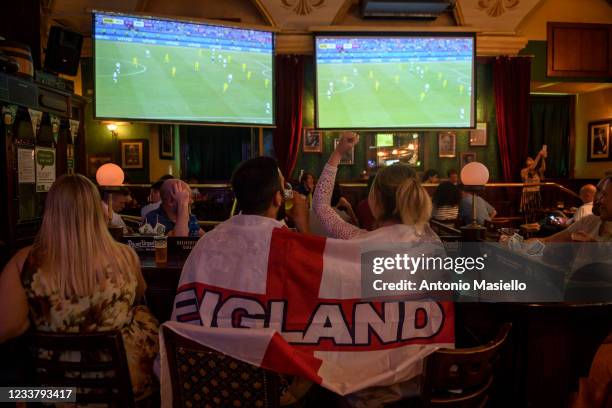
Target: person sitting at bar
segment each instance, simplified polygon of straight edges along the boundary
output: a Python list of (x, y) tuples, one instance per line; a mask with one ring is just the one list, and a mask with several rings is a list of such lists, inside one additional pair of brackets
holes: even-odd
[(109, 232), (102, 210), (100, 196), (94, 184), (83, 175), (65, 175), (58, 178), (48, 192), (41, 228), (32, 246), (23, 248), (8, 262), (0, 276), (0, 334), (0, 342), (19, 336), (31, 326), (35, 331), (85, 333), (114, 330), (121, 330), (133, 390), (137, 400), (154, 392), (152, 364), (158, 352), (158, 323), (146, 307), (138, 304), (144, 295), (145, 285), (137, 255), (131, 248), (115, 241)]
[[(242, 280), (259, 280), (263, 277), (257, 269), (260, 266), (258, 260), (264, 253), (267, 260), (270, 243), (261, 237), (270, 236), (274, 228), (287, 228), (279, 219), (281, 207), (284, 207), (284, 189), (285, 181), (278, 167), (276, 160), (270, 157), (261, 156), (244, 161), (234, 172), (231, 179), (232, 189), (241, 210), (240, 213), (223, 222), (202, 238), (191, 252), (181, 273), (181, 283), (190, 270), (195, 268), (194, 275), (205, 274), (205, 269), (210, 268), (217, 271), (216, 275), (229, 280), (232, 274), (240, 274)], [(309, 232), (307, 200), (304, 196), (293, 191), (293, 205), (287, 214), (299, 232)], [(281, 406), (294, 403), (307, 393), (312, 385), (308, 380), (298, 379), (290, 383), (286, 389), (281, 390)]]
[(372, 185), (368, 199), (369, 205), (380, 229), (372, 231), (364, 230), (343, 220), (336, 212), (331, 205), (331, 201), (338, 165), (344, 153), (354, 147), (359, 142), (359, 135), (351, 132), (344, 132), (339, 143), (326, 164), (320, 177), (313, 201), (313, 207), (317, 216), (328, 233), (332, 237), (344, 239), (363, 238), (384, 239), (388, 241), (409, 242), (416, 240), (432, 240), (437, 242), (438, 238), (429, 226), (429, 220), (431, 216), (432, 204), (428, 194), (417, 179), (414, 171), (409, 165), (398, 163), (384, 168), (379, 171)]
[(455, 185), (457, 185), (459, 181), (459, 176), (457, 170), (453, 169), (450, 169), (447, 171), (448, 181)]
[(461, 199), (461, 192), (451, 181), (445, 181), (440, 183), (434, 192), (432, 198), (433, 208), (432, 215), (432, 219), (443, 223), (454, 224), (458, 218), (459, 210), (459, 203)]
[[(355, 214), (350, 203), (346, 198), (342, 197), (339, 184), (336, 183), (332, 194), (331, 203), (334, 210), (343, 220), (353, 225), (359, 225)], [(312, 209), (311, 209), (309, 217), (310, 227), (310, 233), (316, 235), (327, 236), (326, 230), (321, 224), (318, 218)]]
[(439, 174), (436, 170), (432, 169), (428, 169), (430, 170), (425, 171), (422, 177), (422, 182), (425, 183), (430, 183), (435, 184), (439, 183), (440, 179)]
[(594, 242), (603, 241), (608, 242), (612, 241), (612, 176), (608, 175), (599, 182), (596, 188), (597, 190), (593, 203), (592, 214), (588, 215), (573, 223), (566, 229), (558, 233), (540, 240), (544, 242)]
[(154, 227), (159, 223), (165, 226), (165, 233), (169, 236), (183, 237), (184, 236), (196, 237), (204, 235), (204, 231), (200, 227), (197, 218), (190, 211), (190, 206), (193, 201), (189, 185), (183, 181), (176, 179), (165, 180), (160, 189), (161, 203), (159, 208), (148, 213), (145, 218), (145, 222)]
[[(129, 190), (123, 188), (118, 191), (107, 190), (103, 190), (102, 201), (101, 201), (103, 213), (106, 220), (111, 220), (107, 223), (108, 227), (122, 228), (124, 234), (128, 234), (129, 230), (125, 222), (119, 213), (123, 211), (130, 199), (130, 194)], [(112, 194), (112, 213), (109, 217), (109, 208), (108, 203)]]
[(312, 195), (314, 191), (315, 185), (314, 180), (314, 176), (310, 173), (304, 172), (300, 178), (298, 186), (294, 190), (306, 197), (308, 201), (309, 207), (312, 207)]
[(570, 225), (578, 221), (586, 216), (593, 214), (593, 203), (595, 196), (597, 192), (597, 187), (591, 184), (587, 184), (582, 187), (579, 192), (580, 198), (584, 204), (579, 207), (575, 213), (572, 218), (568, 219), (565, 225)]
[(478, 195), (472, 195), (472, 193), (465, 190), (461, 184), (459, 187), (462, 193), (462, 197), (459, 206), (459, 217), (463, 224), (471, 224), (473, 220), (473, 197), (475, 196), (476, 202), (476, 216), (475, 220), (479, 225), (484, 225), (485, 221), (489, 221), (497, 215), (497, 212), (494, 207), (481, 197)]
[(148, 213), (159, 208), (161, 203), (161, 199), (160, 190), (162, 185), (165, 180), (171, 179), (175, 178), (171, 175), (164, 175), (157, 181), (151, 185), (149, 197), (148, 198), (149, 204), (142, 207), (141, 212), (141, 216), (144, 220)]

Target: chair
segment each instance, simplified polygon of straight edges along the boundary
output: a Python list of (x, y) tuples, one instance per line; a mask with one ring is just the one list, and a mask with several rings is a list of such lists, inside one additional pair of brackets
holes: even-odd
[[(79, 334), (51, 333), (47, 332), (33, 332), (27, 335), (28, 345), (32, 353), (34, 370), (33, 378), (35, 386), (77, 387), (77, 403), (103, 403), (119, 407), (135, 407), (135, 403), (123, 341), (119, 331), (102, 332)], [(66, 352), (81, 352), (80, 361), (60, 361), (59, 356)]]
[(173, 397), (173, 408), (205, 406), (209, 400), (213, 406), (236, 407), (261, 407), (271, 408), (280, 406), (279, 386), (280, 382), (279, 375), (270, 371), (253, 366), (206, 347), (191, 340), (185, 338), (166, 327), (162, 327), (168, 361)]
[(421, 398), (424, 407), (447, 407), (458, 408), (485, 407), (489, 398), (488, 395), (494, 379), (494, 366), (499, 357), (500, 351), (506, 341), (512, 326), (512, 323), (505, 323), (494, 340), (482, 346), (460, 349), (441, 349), (427, 357), (424, 364), (422, 394)]

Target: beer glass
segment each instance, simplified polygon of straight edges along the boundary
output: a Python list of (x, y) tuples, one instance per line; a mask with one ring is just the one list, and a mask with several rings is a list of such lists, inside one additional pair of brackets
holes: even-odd
[(155, 255), (155, 262), (159, 265), (163, 265), (167, 263), (168, 253), (167, 254), (168, 248), (167, 237), (162, 235), (154, 237)]

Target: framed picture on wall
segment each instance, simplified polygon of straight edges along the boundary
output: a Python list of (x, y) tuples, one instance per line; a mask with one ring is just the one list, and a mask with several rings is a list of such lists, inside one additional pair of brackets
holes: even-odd
[(303, 128), (303, 153), (322, 153), (322, 140), (323, 132), (312, 128)]
[(469, 147), (480, 147), (487, 146), (487, 123), (485, 122), (483, 123), (477, 123), (476, 129), (470, 131), (469, 138)]
[(612, 160), (612, 157), (610, 149), (610, 144), (612, 136), (612, 119), (590, 122), (588, 123), (588, 138), (587, 161), (607, 161)]
[[(345, 153), (341, 159), (340, 164), (343, 164), (350, 165), (354, 164), (354, 159), (355, 149), (353, 146), (353, 148)], [(335, 149), (340, 141), (340, 138), (335, 138), (334, 141), (334, 149)]]
[(174, 147), (174, 125), (159, 125), (159, 156), (161, 160), (174, 160), (175, 156)]
[(461, 153), (460, 160), (460, 167), (462, 168), (467, 164), (476, 161), (477, 157), (476, 153), (472, 152), (463, 152), (465, 153)]
[(456, 158), (456, 132), (439, 132), (438, 135), (438, 158)]
[(98, 154), (91, 154), (87, 155), (87, 177), (95, 178), (98, 168), (107, 163), (111, 163), (113, 161), (112, 154), (108, 153), (102, 153)]
[(144, 169), (144, 159), (143, 155), (144, 145), (144, 140), (120, 140), (121, 163), (121, 167), (125, 169)]

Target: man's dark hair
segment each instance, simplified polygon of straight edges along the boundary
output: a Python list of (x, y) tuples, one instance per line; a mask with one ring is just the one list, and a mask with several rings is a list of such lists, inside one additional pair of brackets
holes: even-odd
[(447, 177), (449, 177), (454, 174), (458, 174), (457, 170), (453, 169), (449, 169), (447, 172)]
[(444, 181), (438, 185), (432, 196), (432, 202), (435, 206), (439, 207), (446, 206), (454, 206), (458, 205), (461, 199), (461, 194), (459, 188), (452, 183), (448, 181)]
[(422, 182), (427, 182), (427, 181), (430, 177), (439, 176), (439, 174), (436, 170), (432, 169), (427, 169), (429, 170), (425, 171), (422, 177)]
[(159, 181), (163, 181), (162, 182), (169, 179), (174, 179), (175, 177), (173, 175), (167, 174), (160, 177)]
[(247, 160), (240, 164), (233, 174), (231, 181), (232, 189), (240, 207), (241, 211), (245, 214), (262, 214), (269, 208), (276, 192), (281, 191), (277, 161), (270, 157), (263, 156)]
[(161, 187), (165, 181), (161, 179), (155, 182), (151, 185), (150, 189), (153, 190), (159, 191), (161, 188)]

